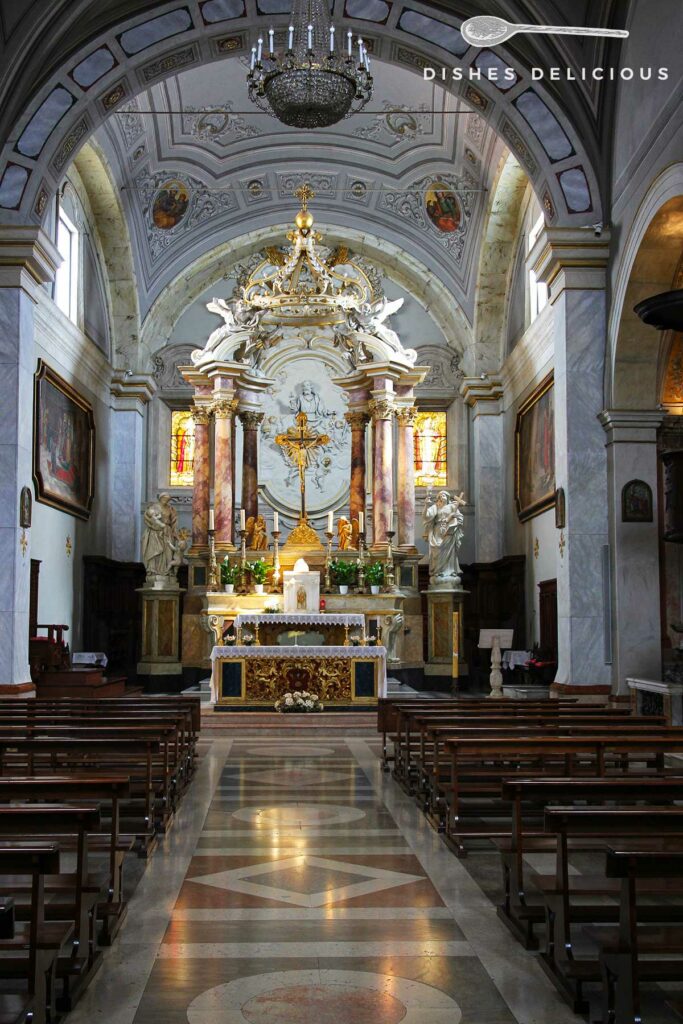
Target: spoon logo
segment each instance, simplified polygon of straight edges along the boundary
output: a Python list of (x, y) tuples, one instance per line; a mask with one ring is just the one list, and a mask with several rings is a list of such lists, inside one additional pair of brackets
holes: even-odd
[(625, 30), (583, 27), (536, 25), (511, 23), (497, 16), (475, 16), (463, 22), (460, 31), (466, 42), (475, 47), (489, 47), (503, 44), (518, 33), (526, 34), (572, 35), (622, 39), (629, 37), (629, 32)]

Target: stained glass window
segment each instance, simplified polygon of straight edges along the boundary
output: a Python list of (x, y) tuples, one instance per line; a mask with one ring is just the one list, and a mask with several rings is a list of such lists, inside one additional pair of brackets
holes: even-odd
[(430, 411), (417, 413), (414, 428), (414, 458), (416, 487), (441, 487), (447, 485), (447, 437), (446, 412)]
[(172, 411), (171, 429), (170, 486), (193, 486), (194, 432), (194, 423), (191, 412), (187, 410)]

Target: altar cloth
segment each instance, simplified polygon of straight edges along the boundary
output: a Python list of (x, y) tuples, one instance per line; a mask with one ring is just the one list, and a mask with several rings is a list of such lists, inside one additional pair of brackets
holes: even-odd
[(365, 618), (363, 614), (357, 613), (348, 614), (338, 613), (260, 613), (240, 613), (236, 618), (234, 624), (236, 628), (259, 623), (270, 623), (297, 626), (298, 625), (321, 625), (364, 626)]

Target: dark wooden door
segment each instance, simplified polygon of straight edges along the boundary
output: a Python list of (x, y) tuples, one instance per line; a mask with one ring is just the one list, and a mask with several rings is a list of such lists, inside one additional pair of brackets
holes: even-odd
[(552, 660), (557, 661), (558, 645), (557, 599), (557, 579), (539, 582), (540, 643), (543, 656), (552, 655)]

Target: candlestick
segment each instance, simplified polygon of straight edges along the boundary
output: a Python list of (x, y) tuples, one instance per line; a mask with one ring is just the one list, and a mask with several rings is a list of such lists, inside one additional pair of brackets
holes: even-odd
[(324, 583), (324, 593), (332, 593), (331, 574), (332, 548), (332, 543), (334, 534), (332, 530), (328, 529), (325, 534), (327, 541), (327, 548), (325, 564)]
[(214, 531), (215, 527), (215, 513), (213, 508), (209, 508), (209, 523), (208, 528), (210, 532)]
[(292, 51), (293, 47), (294, 31), (294, 26), (290, 24), (288, 31), (288, 51)]
[(273, 534), (279, 533), (279, 514), (276, 510), (274, 513), (273, 526)]
[(218, 590), (218, 569), (215, 548), (215, 537), (213, 527), (208, 531), (209, 553), (209, 563), (208, 584), (207, 591), (214, 592)]
[(366, 589), (365, 578), (365, 533), (359, 530), (358, 541), (358, 549), (359, 553), (357, 562), (358, 566), (357, 573), (357, 594), (364, 594)]
[(246, 529), (242, 528), (240, 530), (241, 545), (240, 560), (240, 578), (239, 589), (241, 593), (247, 593), (247, 569), (246, 546)]
[(392, 541), (394, 534), (394, 530), (389, 530), (386, 535), (387, 537), (387, 555), (385, 563), (385, 571), (384, 575), (385, 581), (384, 591), (390, 593), (395, 593), (398, 589), (395, 584), (394, 562), (393, 557)]
[[(272, 534), (274, 541), (274, 557), (273, 561), (274, 569), (272, 579), (272, 593), (280, 593), (280, 571), (279, 548), (279, 543), (280, 531), (275, 529)], [(276, 512), (274, 516), (278, 516)]]

